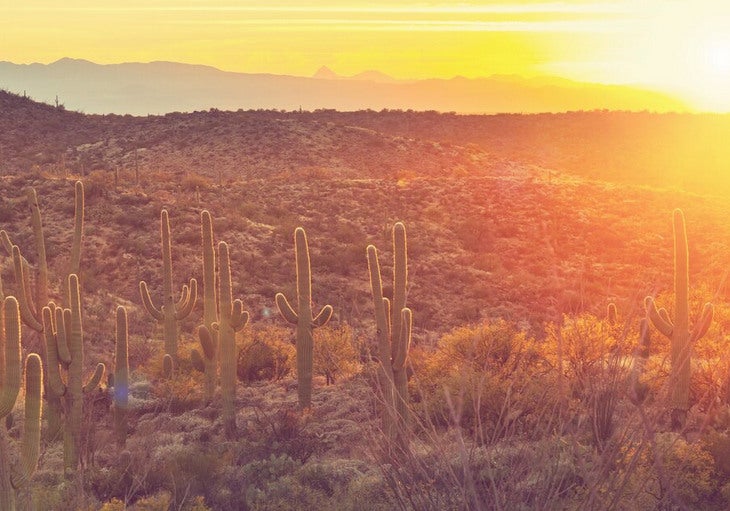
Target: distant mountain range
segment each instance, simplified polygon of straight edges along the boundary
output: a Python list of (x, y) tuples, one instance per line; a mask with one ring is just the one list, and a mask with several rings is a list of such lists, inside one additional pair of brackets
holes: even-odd
[(0, 61), (0, 88), (52, 104), (58, 99), (67, 109), (100, 114), (111, 113), (141, 115), (202, 110), (274, 109), (295, 110), (335, 109), (340, 111), (393, 109), (469, 113), (533, 113), (604, 109), (617, 110), (684, 111), (688, 108), (677, 99), (661, 93), (634, 87), (585, 83), (554, 77), (526, 78), (502, 75), (472, 79), (457, 77), (451, 79), (397, 80), (378, 71), (367, 71), (351, 77), (343, 77), (322, 66), (313, 77), (225, 72), (212, 67), (168, 62), (132, 63), (101, 65), (84, 60), (65, 58), (49, 64), (17, 64)]

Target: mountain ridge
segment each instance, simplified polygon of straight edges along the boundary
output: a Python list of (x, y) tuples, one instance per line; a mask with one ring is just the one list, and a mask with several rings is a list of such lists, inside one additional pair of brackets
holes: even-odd
[(52, 103), (56, 97), (69, 109), (101, 114), (113, 113), (138, 115), (161, 114), (178, 111), (257, 109), (304, 110), (331, 109), (346, 111), (392, 109), (470, 113), (531, 113), (602, 109), (621, 110), (686, 111), (686, 105), (666, 94), (627, 86), (584, 83), (553, 77), (526, 78), (502, 75), (479, 78), (460, 77), (413, 80), (396, 80), (376, 70), (365, 71), (350, 77), (341, 77), (324, 66), (312, 77), (224, 71), (210, 66), (163, 61), (97, 64), (87, 60), (66, 57), (49, 64), (16, 64), (6, 61), (0, 62), (0, 88), (17, 93), (23, 92), (43, 102)]

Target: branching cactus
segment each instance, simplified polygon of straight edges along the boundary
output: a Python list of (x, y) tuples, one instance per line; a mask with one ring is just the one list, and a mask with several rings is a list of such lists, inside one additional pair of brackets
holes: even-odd
[(220, 353), (220, 370), (223, 411), (224, 430), (228, 438), (233, 438), (236, 432), (235, 413), (236, 364), (238, 359), (234, 333), (243, 329), (248, 322), (249, 314), (244, 310), (240, 299), (233, 300), (229, 253), (227, 244), (221, 241), (218, 246), (220, 272), (219, 277), (219, 321), (217, 326), (218, 342)]
[[(235, 340), (235, 333), (243, 329), (248, 322), (249, 316), (248, 312), (244, 311), (241, 299), (233, 300), (229, 252), (228, 245), (224, 242), (220, 242), (218, 246), (219, 268), (218, 297), (220, 302), (218, 320), (212, 323), (210, 327), (202, 324), (199, 328), (199, 336), (203, 354), (193, 351), (193, 364), (197, 369), (206, 371), (206, 395), (208, 395), (208, 368), (212, 367), (213, 375), (216, 367), (216, 354), (220, 352), (220, 374), (224, 430), (227, 438), (234, 438), (236, 434), (235, 415), (235, 399), (237, 351)], [(209, 395), (212, 396), (212, 388)]]
[[(83, 410), (83, 394), (95, 391), (104, 375), (105, 367), (102, 362), (97, 365), (95, 371), (85, 384), (83, 380), (84, 355), (80, 292), (77, 275), (71, 274), (69, 278), (70, 300), (71, 309), (61, 309), (51, 305), (43, 308), (44, 333), (46, 341), (49, 389), (55, 396), (63, 399), (65, 414), (64, 441), (64, 465), (68, 473), (77, 470), (80, 460), (81, 435)], [(66, 374), (65, 383), (61, 375), (63, 370)]]
[[(37, 257), (37, 268), (34, 280), (30, 278), (30, 266), (21, 253), (20, 248), (15, 248), (6, 232), (0, 230), (0, 241), (8, 254), (13, 257), (15, 279), (18, 287), (18, 298), (21, 310), (21, 318), (26, 325), (38, 332), (42, 332), (43, 328), (41, 308), (49, 303), (49, 276), (41, 212), (38, 203), (37, 195), (34, 189), (28, 189), (27, 198), (30, 210)], [(84, 216), (84, 189), (81, 181), (77, 181), (75, 185), (75, 198), (74, 229), (70, 260), (67, 273), (61, 277), (62, 300), (68, 300), (67, 278), (71, 273), (79, 275)], [(31, 280), (35, 282), (35, 287), (30, 285)]]
[[(16, 491), (27, 483), (36, 469), (40, 450), (42, 371), (41, 358), (36, 354), (29, 354), (26, 360), (25, 369), (25, 417), (18, 457), (11, 455), (11, 440), (4, 429), (0, 427), (0, 510), (16, 511)], [(15, 404), (19, 392), (21, 380), (21, 359), (20, 340), (21, 322), (18, 301), (13, 297), (8, 297), (3, 300), (2, 314), (3, 320), (0, 329), (0, 386), (0, 418), (8, 416)], [(13, 464), (12, 459), (18, 459)]]
[(191, 352), (194, 367), (205, 373), (205, 381), (204, 392), (206, 401), (211, 402), (215, 390), (218, 362), (220, 358), (218, 344), (214, 332), (214, 326), (218, 321), (218, 304), (215, 274), (215, 250), (211, 214), (205, 209), (201, 214), (203, 263), (203, 325), (205, 332), (200, 331), (200, 340), (202, 348), (202, 355), (196, 351)]
[(122, 449), (126, 444), (129, 389), (128, 333), (128, 325), (126, 309), (120, 305), (116, 310), (116, 331), (115, 356), (113, 408), (116, 439), (117, 439), (117, 445)]
[(177, 345), (178, 341), (178, 322), (190, 314), (195, 304), (197, 297), (197, 283), (194, 277), (190, 279), (189, 285), (184, 285), (179, 299), (176, 303), (172, 289), (172, 257), (169, 219), (167, 210), (161, 210), (161, 226), (163, 273), (163, 291), (162, 304), (159, 309), (154, 305), (145, 281), (140, 281), (140, 291), (144, 307), (153, 318), (163, 324), (165, 353), (171, 357), (172, 368), (178, 367)]
[[(42, 335), (43, 330), (42, 308), (50, 303), (49, 276), (42, 218), (35, 190), (31, 189), (26, 193), (31, 215), (31, 220), (37, 257), (37, 266), (34, 278), (31, 278), (31, 267), (22, 255), (20, 248), (13, 245), (6, 231), (0, 231), (0, 242), (13, 260), (14, 272), (22, 321), (30, 328)], [(62, 303), (68, 307), (68, 274), (79, 274), (84, 220), (84, 188), (81, 181), (77, 181), (75, 185), (74, 214), (74, 227), (69, 264), (66, 273), (61, 276)], [(48, 426), (47, 434), (50, 439), (54, 439), (60, 435), (62, 413), (60, 400), (46, 389), (44, 395), (47, 402), (45, 410)], [(35, 286), (31, 286), (31, 281), (35, 281)], [(43, 343), (38, 347), (43, 351)], [(48, 384), (47, 376), (43, 383)], [(46, 364), (43, 371), (48, 369)]]
[(689, 398), (691, 371), (691, 354), (694, 343), (706, 334), (713, 317), (713, 306), (709, 303), (705, 304), (698, 320), (691, 330), (689, 324), (689, 277), (688, 248), (684, 217), (681, 209), (676, 209), (673, 214), (674, 242), (674, 280), (675, 302), (674, 318), (672, 319), (666, 309), (658, 309), (652, 297), (646, 297), (645, 304), (649, 318), (656, 328), (671, 341), (670, 403), (673, 428), (678, 429), (684, 426), (690, 405)]
[(306, 235), (303, 228), (299, 227), (294, 232), (297, 285), (297, 308), (296, 312), (282, 293), (277, 293), (275, 299), (279, 311), (283, 318), (290, 323), (297, 325), (296, 340), (297, 373), (298, 385), (298, 400), (300, 408), (305, 409), (311, 407), (312, 380), (313, 366), (313, 328), (323, 326), (330, 320), (333, 310), (331, 305), (325, 305), (316, 316), (312, 316), (311, 270), (309, 253)]
[(392, 232), (394, 261), (393, 302), (384, 297), (380, 268), (376, 247), (370, 244), (367, 248), (368, 265), (377, 326), (378, 354), (380, 361), (378, 377), (384, 401), (383, 428), (389, 438), (402, 442), (406, 441), (405, 430), (408, 414), (407, 362), (411, 339), (412, 315), (411, 310), (406, 307), (407, 271), (407, 243), (405, 226), (400, 221), (394, 225)]

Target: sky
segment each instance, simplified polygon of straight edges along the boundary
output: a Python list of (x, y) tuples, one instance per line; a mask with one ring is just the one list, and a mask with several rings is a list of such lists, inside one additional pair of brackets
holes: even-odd
[(49, 63), (64, 57), (81, 58), (100, 63), (143, 62), (162, 60), (208, 65), (230, 71), (310, 76), (324, 64), (340, 75), (352, 75), (372, 68), (399, 79), (469, 77), (509, 74), (528, 76), (554, 75), (582, 81), (644, 85), (677, 96), (699, 110), (730, 111), (730, 4), (716, 0), (518, 1), (477, 1), (441, 2), (390, 0), (235, 1), (231, 0), (63, 0), (0, 0), (0, 60), (22, 63)]

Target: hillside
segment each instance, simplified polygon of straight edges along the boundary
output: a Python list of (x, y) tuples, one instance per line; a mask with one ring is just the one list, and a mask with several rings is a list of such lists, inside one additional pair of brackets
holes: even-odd
[[(528, 145), (530, 137), (515, 128), (500, 135), (511, 144), (456, 145), (456, 133), (446, 134), (452, 116), (436, 116), (414, 113), (352, 113), (202, 112), (151, 117), (89, 116), (61, 110), (0, 93), (0, 142), (8, 231), (28, 236), (22, 196), (26, 186), (35, 186), (50, 222), (66, 222), (70, 186), (63, 181), (86, 174), (88, 244), (104, 248), (87, 253), (88, 270), (101, 287), (136, 303), (136, 281), (155, 275), (149, 264), (157, 264), (158, 211), (164, 206), (171, 211), (174, 237), (182, 241), (177, 258), (189, 265), (198, 255), (198, 212), (207, 207), (221, 226), (220, 236), (231, 243), (234, 258), (248, 268), (238, 290), (255, 301), (254, 310), (264, 310), (276, 290), (291, 278), (293, 268), (286, 266), (293, 227), (303, 224), (320, 243), (313, 244), (313, 264), (322, 271), (323, 297), (337, 295), (346, 318), (369, 305), (366, 281), (353, 288), (345, 283), (365, 274), (364, 246), (383, 239), (388, 225), (401, 218), (410, 226), (414, 272), (432, 284), (421, 289), (415, 280), (411, 297), (422, 304), (424, 314), (416, 329), (443, 332), (463, 322), (501, 316), (539, 328), (544, 321), (558, 318), (563, 311), (600, 310), (608, 300), (632, 300), (659, 284), (654, 264), (672, 247), (664, 245), (639, 258), (632, 247), (651, 246), (667, 233), (666, 214), (674, 207), (684, 207), (689, 217), (722, 246), (728, 241), (717, 215), (724, 210), (723, 201), (638, 186), (591, 181), (536, 163), (535, 154), (545, 154), (552, 137), (536, 140), (531, 152), (517, 150)], [(494, 122), (542, 126), (543, 116), (510, 119), (483, 117), (482, 132), (495, 133)], [(722, 272), (702, 265), (707, 276), (715, 286)], [(608, 159), (615, 148), (608, 142), (596, 160)], [(646, 173), (631, 179), (645, 185), (652, 175)], [(584, 177), (595, 178), (592, 166), (580, 170)], [(569, 114), (555, 120), (567, 124), (575, 118)], [(128, 254), (123, 262), (115, 261), (114, 254)], [(112, 239), (94, 239), (114, 231)], [(463, 122), (474, 124), (478, 118), (466, 117)]]
[[(502, 145), (459, 139), (466, 125), (490, 134), (501, 117), (466, 117), (402, 112), (360, 113), (202, 112), (145, 117), (81, 115), (0, 92), (0, 224), (34, 267), (37, 263), (25, 192), (34, 187), (42, 210), (54, 299), (60, 299), (58, 277), (69, 259), (75, 179), (84, 182), (86, 201), (81, 275), (87, 372), (99, 361), (114, 366), (114, 309), (123, 304), (129, 313), (131, 396), (129, 437), (124, 451), (113, 443), (108, 384), (88, 399), (84, 467), (77, 479), (63, 479), (61, 445), (43, 440), (43, 460), (25, 497), (41, 509), (189, 509), (243, 510), (252, 509), (459, 509), (504, 508), (516, 500), (523, 508), (664, 509), (679, 503), (690, 509), (721, 509), (727, 504), (723, 450), (727, 435), (725, 342), (728, 320), (725, 254), (730, 250), (729, 205), (722, 197), (596, 179), (590, 170), (543, 167), (533, 158), (548, 149), (549, 137), (534, 145), (518, 133), (542, 131), (543, 116), (514, 117), (508, 126), (523, 125)], [(138, 281), (146, 280), (155, 299), (163, 293), (159, 211), (170, 212), (175, 291), (192, 276), (202, 282), (200, 211), (207, 208), (213, 216), (215, 239), (230, 245), (233, 293), (250, 313), (252, 322), (238, 336), (236, 418), (240, 437), (225, 439), (217, 396), (209, 406), (202, 397), (202, 377), (190, 368), (202, 306), (181, 322), (181, 368), (175, 380), (163, 378), (161, 330), (142, 307)], [(676, 433), (665, 410), (669, 342), (655, 334), (643, 382), (650, 397), (638, 404), (627, 398), (625, 364), (635, 349), (646, 294), (672, 304), (673, 267), (671, 211), (679, 206), (684, 211), (689, 239), (692, 321), (706, 299), (715, 304), (715, 319), (706, 337), (699, 342), (688, 424)], [(413, 416), (413, 449), (404, 457), (379, 430), (375, 351), (376, 330), (365, 246), (378, 246), (387, 296), (393, 296), (390, 228), (402, 220), (408, 232), (408, 306), (414, 314), (409, 391)], [(297, 410), (290, 342), (294, 329), (277, 316), (274, 294), (294, 295), (296, 281), (292, 232), (303, 225), (309, 239), (315, 308), (331, 303), (335, 316), (314, 344), (328, 349), (317, 364), (336, 363), (335, 384), (328, 386), (320, 365), (316, 369), (312, 411)], [(1, 277), (6, 294), (17, 292), (11, 261), (3, 252)], [(617, 305), (622, 322), (609, 333), (603, 319), (609, 301)], [(608, 433), (595, 427), (599, 407), (610, 410)], [(37, 336), (25, 328), (24, 350), (37, 347)], [(575, 127), (582, 117), (570, 114), (555, 118)], [(595, 114), (590, 120), (599, 123), (620, 114)], [(555, 352), (564, 345), (565, 371)], [(212, 507), (194, 507), (196, 496)]]

